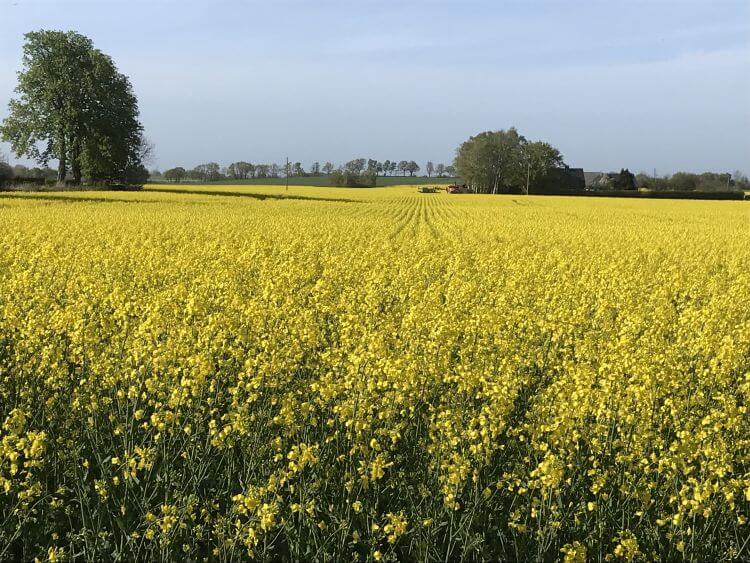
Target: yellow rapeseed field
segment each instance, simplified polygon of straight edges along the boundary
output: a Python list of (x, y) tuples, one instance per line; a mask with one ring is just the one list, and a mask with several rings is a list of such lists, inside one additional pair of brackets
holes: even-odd
[(0, 194), (0, 559), (238, 560), (244, 558), (310, 560), (733, 560), (750, 558), (750, 206), (743, 202), (640, 201), (584, 198), (418, 194), (415, 187), (368, 189), (232, 186), (152, 186), (143, 192)]

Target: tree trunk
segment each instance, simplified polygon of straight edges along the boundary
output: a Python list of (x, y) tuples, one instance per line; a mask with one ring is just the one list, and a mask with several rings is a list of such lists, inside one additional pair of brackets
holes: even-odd
[(58, 158), (59, 164), (58, 166), (57, 183), (59, 187), (64, 185), (67, 173), (67, 147), (64, 132), (60, 132), (60, 137), (58, 141), (59, 145), (58, 150)]
[(80, 154), (80, 141), (76, 138), (73, 142), (71, 157), (71, 169), (73, 177), (73, 181), (75, 185), (81, 185), (81, 177)]

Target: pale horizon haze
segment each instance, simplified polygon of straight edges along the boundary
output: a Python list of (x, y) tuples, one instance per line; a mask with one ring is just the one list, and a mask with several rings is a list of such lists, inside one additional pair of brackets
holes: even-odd
[[(204, 162), (282, 162), (286, 156), (307, 166), (314, 161), (339, 163), (358, 157), (404, 160), (451, 162), (457, 146), (476, 132), (515, 127), (529, 139), (548, 141), (561, 151), (569, 165), (590, 170), (620, 170), (664, 174), (678, 171), (750, 172), (750, 1), (646, 1), (530, 0), (511, 2), (485, 1), (216, 1), (82, 1), (0, 0), (0, 119), (5, 118), (20, 67), (24, 32), (41, 29), (74, 30), (87, 36), (129, 76), (138, 99), (146, 136), (156, 145), (155, 168), (191, 167)], [(6, 143), (0, 149), (17, 162)]]

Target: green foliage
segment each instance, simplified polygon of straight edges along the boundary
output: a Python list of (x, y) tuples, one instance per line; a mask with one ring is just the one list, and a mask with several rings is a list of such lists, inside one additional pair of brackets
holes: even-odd
[(506, 131), (484, 132), (470, 138), (459, 147), (455, 161), (459, 175), (463, 178), (473, 191), (488, 193), (508, 192), (514, 186), (522, 186), (524, 180), (522, 166), (521, 137), (514, 127)]
[(200, 164), (193, 169), (187, 172), (187, 176), (192, 179), (205, 182), (208, 181), (214, 181), (222, 179), (225, 175), (221, 174), (221, 169), (218, 163), (212, 162), (204, 164)]
[(727, 173), (712, 173), (708, 172), (698, 175), (697, 180), (696, 190), (701, 191), (731, 191), (737, 188), (736, 182), (733, 179), (731, 174)]
[[(429, 178), (425, 176), (378, 176), (377, 181), (377, 187), (405, 185), (438, 184), (445, 185), (457, 182), (458, 178), (445, 176)], [(213, 182), (196, 182), (203, 183), (223, 185), (282, 185), (286, 184), (286, 178), (254, 177), (255, 178), (241, 179), (224, 178)], [(323, 175), (309, 176), (290, 178), (290, 185), (328, 187), (333, 185), (330, 175)], [(184, 181), (189, 180), (185, 176)]]
[(407, 163), (405, 170), (409, 172), (410, 176), (414, 176), (414, 174), (420, 170), (419, 166), (416, 162), (412, 160)]
[(40, 168), (36, 167), (30, 168), (22, 164), (18, 164), (11, 166), (4, 155), (0, 152), (0, 188), (4, 185), (12, 185), (16, 188), (23, 187), (34, 187), (43, 186), (45, 183), (54, 182), (57, 175), (56, 171), (48, 167)]
[(373, 171), (365, 171), (361, 173), (356, 173), (355, 171), (348, 168), (333, 171), (330, 176), (331, 185), (342, 187), (374, 187), (378, 179)]
[(13, 170), (9, 164), (2, 158), (2, 155), (0, 155), (0, 184), (4, 183), (13, 178)]
[(187, 174), (186, 170), (182, 167), (174, 167), (176, 168), (169, 169), (164, 172), (163, 176), (166, 181), (173, 182), (180, 182), (185, 178)]
[(245, 179), (252, 176), (255, 170), (255, 166), (248, 162), (243, 161), (239, 161), (231, 164), (227, 167), (227, 176), (233, 179)]
[(366, 159), (362, 158), (358, 158), (352, 160), (348, 162), (344, 165), (344, 170), (349, 173), (353, 175), (360, 175), (365, 169), (366, 163)]
[(544, 183), (556, 177), (550, 172), (563, 166), (563, 161), (562, 156), (558, 150), (546, 142), (527, 142), (523, 149), (526, 162), (527, 174), (527, 184), (529, 190), (541, 188)]
[[(9, 115), (0, 128), (0, 136), (12, 146), (14, 152), (46, 164), (52, 157), (60, 161), (58, 180), (63, 182), (67, 171), (68, 139), (82, 118), (81, 104), (83, 97), (82, 84), (75, 78), (92, 47), (90, 40), (75, 33), (40, 31), (26, 34), (22, 60), (23, 70), (19, 73), (17, 91), (19, 98), (9, 102)], [(40, 150), (40, 142), (45, 147)]]
[(111, 58), (94, 48), (91, 40), (78, 33), (43, 30), (26, 34), (22, 61), (23, 67), (18, 77), (17, 98), (9, 103), (9, 115), (0, 128), (0, 137), (10, 143), (15, 153), (35, 160), (46, 165), (52, 159), (58, 159), (58, 183), (65, 182), (69, 165), (74, 184), (80, 184), (83, 177), (94, 183), (120, 183), (142, 178), (140, 168), (145, 142), (142, 137), (142, 127), (138, 120), (137, 101), (127, 77), (118, 72)]
[(141, 163), (128, 165), (123, 172), (121, 177), (124, 183), (128, 185), (141, 186), (147, 182), (150, 176), (148, 169)]
[(735, 189), (739, 191), (750, 191), (750, 180), (747, 175), (739, 171), (735, 171), (733, 175), (732, 179), (735, 185)]
[(749, 185), (746, 177), (737, 171), (734, 175), (727, 173), (704, 172), (699, 174), (687, 172), (677, 172), (671, 176), (655, 177), (640, 173), (636, 177), (638, 187), (656, 191), (694, 192), (716, 192), (741, 191)]
[(698, 183), (697, 175), (683, 172), (676, 172), (669, 180), (669, 185), (670, 189), (678, 191), (692, 191), (696, 190)]
[(638, 187), (653, 191), (665, 191), (669, 189), (668, 177), (658, 177), (650, 176), (644, 173), (640, 173), (636, 175), (636, 183)]
[(622, 169), (618, 174), (614, 176), (613, 181), (613, 185), (614, 189), (619, 190), (636, 190), (636, 180), (635, 176), (627, 169)]
[(537, 186), (542, 182), (551, 170), (563, 164), (562, 156), (557, 149), (544, 142), (530, 142), (514, 128), (506, 130), (484, 132), (472, 137), (460, 146), (457, 152), (455, 163), (458, 174), (475, 192), (488, 193), (507, 193)]
[(377, 161), (369, 160), (362, 158), (358, 158), (347, 162), (342, 168), (332, 171), (330, 175), (330, 184), (334, 186), (349, 187), (372, 187), (376, 185), (377, 181)]

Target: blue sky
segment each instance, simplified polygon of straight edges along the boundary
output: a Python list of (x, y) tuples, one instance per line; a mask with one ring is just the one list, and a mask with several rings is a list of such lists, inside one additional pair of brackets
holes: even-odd
[(590, 170), (631, 169), (668, 173), (677, 170), (750, 171), (750, 3), (746, 0), (601, 0), (447, 1), (409, 0), (137, 1), (0, 0), (0, 118), (6, 115), (20, 63), (23, 33), (37, 28), (75, 30), (90, 37), (130, 77), (139, 100), (146, 135), (156, 144), (157, 167), (191, 166), (208, 161), (282, 162), (286, 155), (307, 164), (315, 160), (339, 162), (361, 156), (382, 159), (451, 162), (456, 147), (470, 135), (485, 130), (516, 126), (527, 138), (547, 140), (560, 149), (569, 164)]

